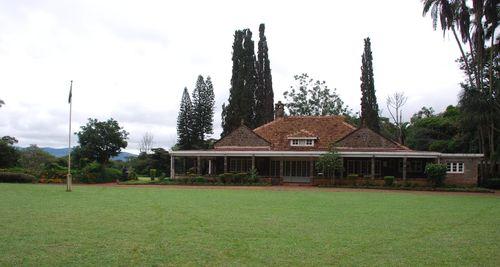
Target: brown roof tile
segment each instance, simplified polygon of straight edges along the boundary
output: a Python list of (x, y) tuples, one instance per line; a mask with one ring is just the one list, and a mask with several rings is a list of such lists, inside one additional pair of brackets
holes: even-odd
[(344, 151), (394, 151), (403, 150), (405, 151), (412, 150), (407, 147), (395, 142), (368, 128), (363, 127), (355, 130), (345, 136), (341, 139), (337, 141), (335, 145), (339, 150)]
[[(302, 151), (307, 150), (328, 150), (331, 144), (339, 140), (355, 130), (355, 127), (345, 122), (344, 117), (340, 116), (287, 116), (289, 117), (280, 118), (269, 123), (254, 129), (254, 132), (271, 143), (271, 150), (298, 150)], [(314, 147), (291, 147), (288, 137), (317, 137)]]

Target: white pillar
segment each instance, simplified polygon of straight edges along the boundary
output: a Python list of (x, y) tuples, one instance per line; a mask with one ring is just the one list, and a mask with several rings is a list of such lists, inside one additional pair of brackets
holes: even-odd
[(208, 164), (209, 162), (208, 169), (208, 174), (211, 175), (212, 175), (212, 159), (209, 159)]
[(175, 178), (175, 158), (172, 154), (171, 158), (170, 169), (171, 169), (170, 172), (170, 178), (173, 179)]

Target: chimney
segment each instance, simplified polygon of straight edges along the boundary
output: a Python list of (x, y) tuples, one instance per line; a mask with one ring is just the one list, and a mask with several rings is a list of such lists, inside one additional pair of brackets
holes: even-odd
[(275, 114), (274, 119), (276, 120), (285, 116), (284, 108), (284, 104), (280, 101), (277, 101), (279, 102), (275, 104)]

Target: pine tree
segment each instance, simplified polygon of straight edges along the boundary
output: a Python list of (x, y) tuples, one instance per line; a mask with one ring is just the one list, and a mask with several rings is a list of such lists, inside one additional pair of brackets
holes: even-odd
[(233, 47), (233, 54), (232, 58), (233, 64), (231, 83), (230, 94), (227, 106), (225, 108), (222, 118), (223, 131), (222, 136), (226, 135), (241, 125), (242, 120), (249, 127), (255, 127), (255, 92), (257, 85), (257, 76), (255, 55), (254, 48), (254, 43), (252, 40), (252, 32), (248, 29), (235, 31)]
[(270, 64), (268, 56), (268, 51), (267, 40), (265, 34), (265, 25), (260, 23), (259, 30), (258, 57), (257, 65), (258, 83), (255, 95), (256, 100), (255, 109), (255, 128), (271, 121), (274, 119), (274, 95), (272, 85), (272, 80)]
[(191, 149), (193, 148), (192, 143), (193, 145), (193, 131), (192, 127), (193, 123), (193, 109), (190, 97), (187, 88), (184, 88), (179, 112), (177, 120), (177, 130), (178, 138), (177, 147), (182, 150)]
[(362, 56), (361, 77), (361, 90), (362, 94), (361, 101), (361, 126), (369, 128), (377, 132), (381, 131), (380, 130), (378, 111), (379, 112), (375, 91), (372, 60), (373, 60), (372, 56), (370, 39), (366, 38), (364, 41), (364, 52)]
[(212, 82), (210, 77), (207, 77), (206, 82), (203, 77), (204, 76), (199, 75), (192, 95), (193, 99), (193, 121), (192, 130), (193, 146), (198, 149), (205, 148), (205, 135), (213, 133), (213, 114), (214, 102), (215, 100)]
[(205, 82), (203, 76), (199, 75), (196, 82), (195, 87), (192, 94), (192, 108), (193, 106), (192, 127), (191, 125), (192, 131), (191, 130), (192, 137), (193, 147), (198, 148), (202, 145), (204, 137), (204, 130), (203, 119), (201, 116), (203, 113), (204, 106), (204, 101), (203, 96), (205, 88)]

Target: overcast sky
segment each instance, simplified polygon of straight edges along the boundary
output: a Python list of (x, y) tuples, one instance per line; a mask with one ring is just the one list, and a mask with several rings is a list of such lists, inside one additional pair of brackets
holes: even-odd
[(216, 131), (214, 137), (219, 138), (221, 104), (228, 99), (232, 66), (231, 57), (234, 30), (248, 28), (253, 31), (257, 48), (259, 23), (265, 23), (272, 72), (275, 101), (283, 99), (282, 93), (293, 83), (293, 75), (305, 72), (315, 78), (326, 81), (354, 111), (359, 111), (361, 55), (363, 51), (363, 38), (370, 36), (372, 43), (375, 83), (379, 106), (385, 110), (385, 97), (397, 91), (404, 91), (409, 99), (405, 109), (405, 119), (425, 105), (440, 111), (450, 104), (456, 104), (462, 75), (455, 61), (459, 52), (451, 36), (444, 36), (440, 30), (433, 32), (431, 18), (422, 16), (420, 0), (310, 1), (125, 1), (85, 0), (79, 1), (13, 0), (0, 0), (0, 96), (6, 103), (0, 110), (0, 136), (7, 135), (15, 136), (23, 147), (32, 144), (56, 147), (67, 147), (68, 108), (67, 100), (70, 80), (74, 80), (73, 95), (73, 131), (77, 131), (89, 117), (103, 120), (114, 117), (130, 134), (128, 151), (136, 151), (141, 136), (146, 132), (152, 132), (156, 146), (168, 148), (176, 142), (176, 121), (182, 90), (186, 85), (191, 91), (199, 74), (212, 76), (216, 97), (215, 123)]

